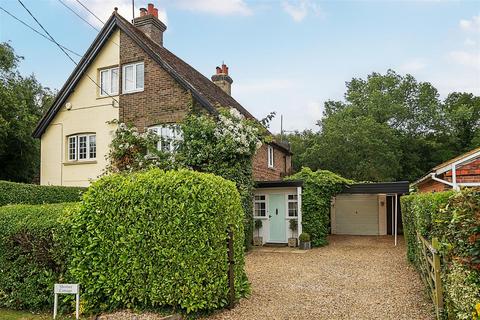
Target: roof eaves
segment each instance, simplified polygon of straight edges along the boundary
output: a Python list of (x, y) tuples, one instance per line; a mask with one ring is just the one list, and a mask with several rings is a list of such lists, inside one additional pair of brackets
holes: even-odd
[(40, 138), (63, 104), (68, 97), (75, 86), (81, 78), (93, 59), (97, 56), (103, 45), (115, 28), (117, 19), (115, 14), (112, 14), (111, 16), (95, 39), (81, 59), (57, 95), (52, 105), (47, 112), (46, 112), (37, 125), (32, 134), (33, 138)]

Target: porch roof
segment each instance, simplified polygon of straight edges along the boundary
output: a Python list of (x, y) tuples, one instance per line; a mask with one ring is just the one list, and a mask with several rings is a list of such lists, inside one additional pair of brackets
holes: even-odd
[(291, 187), (299, 187), (303, 186), (303, 181), (297, 180), (293, 180), (287, 181), (280, 180), (276, 181), (256, 181), (254, 186), (258, 189), (263, 188), (272, 188)]

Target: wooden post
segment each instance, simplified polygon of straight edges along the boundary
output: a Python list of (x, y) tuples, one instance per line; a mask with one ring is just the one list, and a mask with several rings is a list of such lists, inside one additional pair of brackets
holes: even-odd
[(227, 230), (227, 241), (228, 263), (228, 273), (229, 295), (229, 303), (228, 308), (231, 309), (234, 307), (235, 302), (235, 298), (234, 267), (234, 255), (233, 236), (233, 232), (231, 226), (229, 226)]
[(434, 249), (433, 256), (433, 267), (434, 275), (435, 289), (435, 293), (434, 300), (435, 298), (436, 311), (437, 319), (440, 319), (443, 308), (443, 290), (441, 276), (441, 271), (440, 256), (438, 252), (439, 246), (438, 239), (433, 237), (432, 242), (432, 248)]

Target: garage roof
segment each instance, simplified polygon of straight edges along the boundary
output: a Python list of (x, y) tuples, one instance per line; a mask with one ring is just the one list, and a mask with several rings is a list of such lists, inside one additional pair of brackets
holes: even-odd
[(392, 182), (370, 183), (357, 183), (346, 187), (341, 193), (348, 194), (408, 194), (409, 190), (409, 181), (399, 181), (397, 182)]

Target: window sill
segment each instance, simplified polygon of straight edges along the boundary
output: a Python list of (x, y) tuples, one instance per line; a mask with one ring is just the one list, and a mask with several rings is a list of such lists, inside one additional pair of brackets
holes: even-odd
[(298, 218), (298, 216), (294, 217), (291, 217), (287, 216), (286, 219), (289, 220), (297, 220)]
[(82, 160), (78, 161), (71, 161), (63, 162), (63, 165), (66, 166), (74, 165), (91, 164), (96, 164), (97, 162), (97, 160)]
[(269, 218), (267, 217), (254, 217), (254, 219), (261, 220), (266, 220)]
[(122, 92), (122, 95), (124, 95), (136, 93), (142, 92), (145, 90), (143, 89), (138, 89), (140, 90), (125, 91)]

